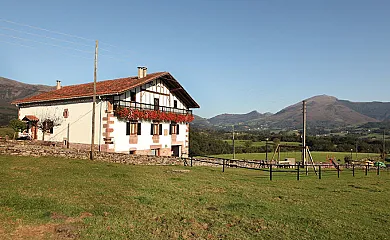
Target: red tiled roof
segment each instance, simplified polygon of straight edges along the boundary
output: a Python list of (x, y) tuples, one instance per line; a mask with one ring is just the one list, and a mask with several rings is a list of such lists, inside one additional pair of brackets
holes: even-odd
[(40, 120), (35, 116), (33, 115), (25, 115), (25, 116), (22, 120), (26, 121), (26, 120), (31, 122), (38, 121)]
[[(158, 78), (167, 76), (171, 80), (176, 83), (175, 86), (180, 85), (168, 72), (157, 72), (155, 73), (149, 73), (145, 78), (132, 77), (122, 78), (110, 80), (106, 80), (97, 82), (96, 87), (96, 92), (97, 96), (119, 94), (149, 82), (153, 80)], [(41, 102), (50, 101), (71, 99), (87, 97), (93, 97), (93, 82), (90, 83), (82, 84), (77, 85), (65, 86), (60, 89), (51, 91), (30, 97), (23, 99), (17, 100), (12, 102), (12, 104), (21, 104)], [(183, 88), (183, 92), (180, 95), (185, 98), (188, 103), (188, 107), (200, 107), (190, 96)]]

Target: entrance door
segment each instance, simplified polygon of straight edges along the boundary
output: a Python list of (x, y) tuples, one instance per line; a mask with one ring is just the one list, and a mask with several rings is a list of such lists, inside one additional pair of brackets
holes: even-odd
[(177, 157), (181, 157), (181, 153), (180, 155), (181, 151), (180, 150), (181, 146), (179, 145), (175, 145), (171, 147), (172, 155), (173, 156)]

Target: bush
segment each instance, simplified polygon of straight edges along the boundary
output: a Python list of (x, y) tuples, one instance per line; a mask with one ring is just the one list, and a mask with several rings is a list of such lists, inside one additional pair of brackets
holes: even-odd
[(15, 132), (12, 128), (8, 127), (1, 127), (0, 130), (0, 137), (6, 138), (5, 137), (7, 134), (11, 140)]

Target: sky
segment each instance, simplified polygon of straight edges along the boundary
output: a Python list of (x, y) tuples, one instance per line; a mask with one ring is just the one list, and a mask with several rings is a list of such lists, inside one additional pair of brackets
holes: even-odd
[(246, 113), (254, 110), (275, 113), (288, 106), (313, 96), (324, 94), (351, 101), (390, 101), (390, 1), (384, 0), (198, 0), (131, 1), (125, 0), (97, 1), (93, 2), (82, 0), (52, 1), (41, 0), (31, 1), (18, 0), (10, 1), (0, 0), (0, 76), (31, 84), (55, 85), (56, 79), (61, 80), (63, 85), (71, 85), (93, 81), (95, 39), (99, 41), (98, 54), (98, 81), (137, 75), (137, 66), (148, 66), (148, 72), (169, 71), (202, 107), (193, 113), (206, 118), (224, 113)]

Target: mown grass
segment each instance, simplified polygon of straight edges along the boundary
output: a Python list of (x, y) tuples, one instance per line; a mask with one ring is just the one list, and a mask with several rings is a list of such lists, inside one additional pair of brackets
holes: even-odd
[[(327, 157), (339, 159), (344, 162), (344, 156), (351, 156), (351, 152), (311, 152), (312, 157), (315, 162), (327, 162)], [(240, 153), (235, 155), (235, 159), (254, 160), (262, 160), (266, 159), (266, 153)], [(280, 152), (280, 159), (291, 158), (295, 158), (298, 162), (301, 158), (301, 152), (297, 151), (293, 152)], [(371, 158), (369, 159), (378, 158), (381, 154), (371, 153), (358, 153), (356, 158), (356, 153), (352, 153), (352, 158), (358, 160), (366, 158)], [(219, 155), (212, 155), (215, 157), (226, 158), (231, 159), (233, 154), (221, 154)], [(274, 153), (272, 152), (268, 152), (268, 159), (270, 160)], [(274, 157), (274, 159), (277, 159), (277, 153)]]
[(201, 167), (159, 166), (132, 166), (56, 158), (40, 158), (0, 156), (0, 239), (39, 239), (60, 237), (78, 239), (387, 239), (390, 209), (386, 207), (390, 194), (390, 174), (384, 171), (378, 176), (373, 173), (365, 177), (363, 172), (358, 172), (354, 178), (351, 174), (342, 173), (339, 180), (335, 174), (326, 174), (321, 181), (313, 174), (302, 176), (301, 181), (297, 181), (293, 173), (275, 173), (273, 181), (269, 181), (267, 172), (238, 169), (227, 169), (223, 174), (221, 168)]

